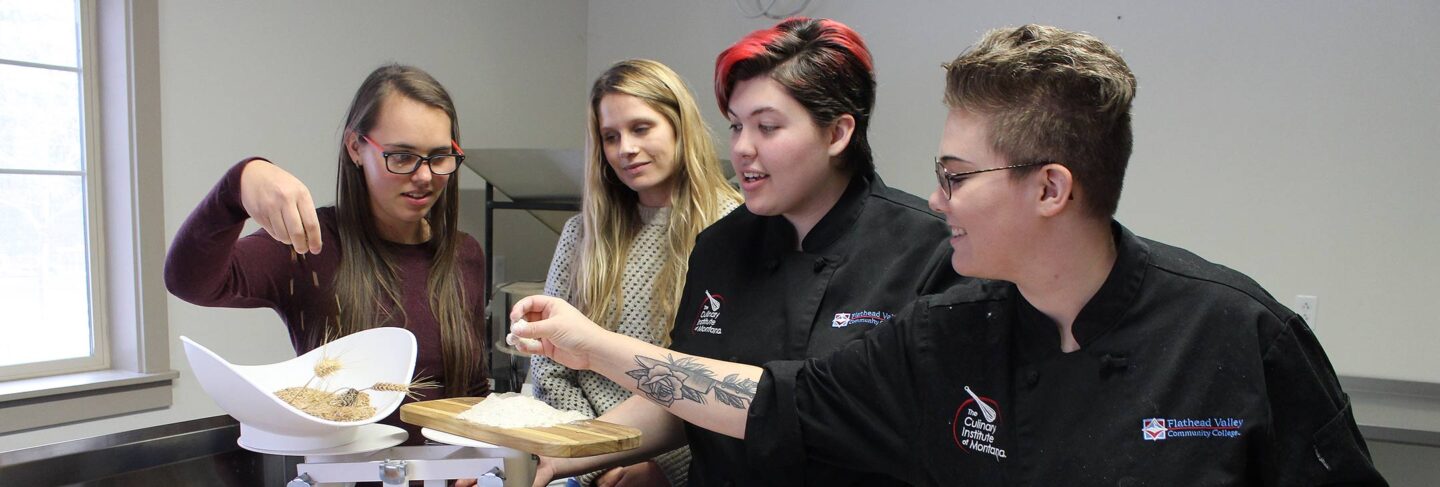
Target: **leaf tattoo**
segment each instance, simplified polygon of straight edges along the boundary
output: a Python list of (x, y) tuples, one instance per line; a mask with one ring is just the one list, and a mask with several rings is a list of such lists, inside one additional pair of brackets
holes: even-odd
[(741, 379), (737, 374), (730, 374), (715, 389), (716, 398), (722, 403), (740, 409), (748, 408), (756, 393), (759, 384), (749, 378)]

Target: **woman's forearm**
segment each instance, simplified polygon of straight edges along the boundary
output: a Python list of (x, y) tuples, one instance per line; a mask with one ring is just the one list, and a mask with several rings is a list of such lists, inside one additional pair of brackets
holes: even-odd
[(755, 394), (762, 371), (759, 367), (703, 358), (672, 351), (623, 335), (609, 333), (590, 353), (592, 369), (632, 391), (635, 395), (649, 400), (679, 418), (703, 428), (743, 440), (748, 411)]
[(697, 357), (665, 349), (637, 339), (602, 329), (566, 302), (549, 296), (529, 296), (515, 305), (510, 315), (514, 323), (506, 342), (527, 353), (543, 355), (570, 368), (592, 370), (605, 376), (640, 397), (650, 400), (675, 416), (703, 428), (737, 438), (743, 438), (749, 408), (755, 396), (763, 369), (757, 367)]

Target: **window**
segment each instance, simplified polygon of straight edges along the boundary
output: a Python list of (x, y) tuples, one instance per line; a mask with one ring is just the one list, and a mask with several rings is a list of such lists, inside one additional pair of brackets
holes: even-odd
[(168, 406), (171, 402), (169, 384), (177, 374), (169, 369), (164, 290), (160, 275), (164, 250), (158, 102), (158, 0), (0, 0), (0, 311), (0, 435), (45, 426)]
[(0, 325), (0, 380), (108, 367), (104, 329), (94, 326), (92, 279), (103, 277), (91, 252), (104, 247), (102, 235), (90, 228), (91, 214), (86, 203), (96, 200), (89, 168), (86, 100), (87, 85), (94, 85), (82, 49), (79, 11), (73, 2), (0, 0), (0, 79), (6, 80), (0, 94), (0, 233), (0, 307), (7, 315)]

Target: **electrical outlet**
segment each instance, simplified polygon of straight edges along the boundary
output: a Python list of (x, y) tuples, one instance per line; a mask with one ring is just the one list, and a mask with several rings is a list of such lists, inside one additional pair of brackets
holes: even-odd
[(1317, 296), (1311, 295), (1296, 295), (1293, 308), (1296, 313), (1299, 314), (1302, 318), (1313, 331), (1317, 324), (1317, 314), (1318, 300)]

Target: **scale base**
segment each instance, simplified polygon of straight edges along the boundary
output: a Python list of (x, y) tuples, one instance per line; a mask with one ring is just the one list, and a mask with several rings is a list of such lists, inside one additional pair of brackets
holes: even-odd
[(418, 446), (394, 447), (371, 452), (343, 455), (310, 455), (305, 457), (305, 462), (297, 465), (297, 479), (290, 482), (289, 487), (315, 487), (339, 483), (380, 481), (385, 485), (408, 485), (408, 481), (424, 481), (425, 487), (445, 487), (447, 480), (467, 478), (479, 479), (479, 487), (527, 487), (532, 484), (536, 466), (529, 453), (501, 447), (484, 448), (450, 445), (427, 445)]

